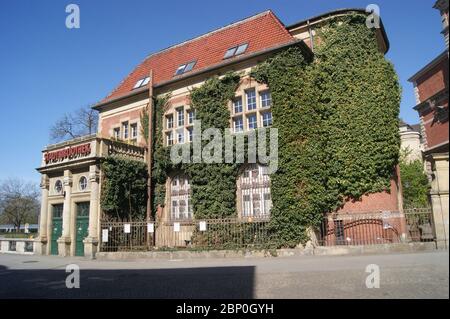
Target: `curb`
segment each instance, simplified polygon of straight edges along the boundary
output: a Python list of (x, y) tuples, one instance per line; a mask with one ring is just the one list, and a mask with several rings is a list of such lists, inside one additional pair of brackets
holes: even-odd
[(169, 260), (217, 259), (224, 258), (260, 258), (306, 256), (328, 256), (357, 255), (379, 254), (400, 253), (406, 253), (426, 251), (437, 251), (436, 243), (432, 242), (426, 242), (422, 243), (392, 244), (387, 244), (367, 246), (339, 246), (306, 248), (282, 249), (277, 249), (275, 257), (273, 251), (225, 250), (193, 251), (153, 251), (131, 252), (98, 252), (95, 259), (102, 260), (115, 260), (138, 259)]

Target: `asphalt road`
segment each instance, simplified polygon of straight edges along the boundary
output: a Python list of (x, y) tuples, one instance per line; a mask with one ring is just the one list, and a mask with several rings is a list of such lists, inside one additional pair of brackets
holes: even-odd
[[(183, 298), (350, 298), (449, 298), (449, 252), (440, 252), (360, 256), (302, 256), (296, 257), (187, 260), (175, 260), (171, 261), (155, 260), (104, 261), (79, 258), (63, 258), (51, 256), (29, 256), (0, 254), (0, 298)], [(80, 288), (68, 289), (65, 284), (68, 274), (65, 267), (69, 264), (77, 264), (80, 269)], [(380, 275), (380, 288), (366, 288), (367, 275), (366, 268), (370, 264), (379, 265)]]

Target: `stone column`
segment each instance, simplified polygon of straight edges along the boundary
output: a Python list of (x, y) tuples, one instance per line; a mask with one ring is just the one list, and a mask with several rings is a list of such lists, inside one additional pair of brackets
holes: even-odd
[(71, 218), (70, 220), (71, 214), (71, 198), (72, 182), (72, 178), (70, 170), (65, 170), (64, 173), (63, 186), (64, 184), (64, 200), (63, 209), (62, 232), (62, 236), (57, 240), (58, 246), (59, 255), (64, 257), (66, 256), (70, 256), (70, 247), (71, 243), (70, 230)]
[(91, 165), (89, 171), (90, 192), (90, 196), (89, 227), (89, 232), (88, 236), (84, 240), (84, 248), (85, 256), (89, 257), (94, 258), (98, 248), (99, 239), (98, 236), (99, 231), (98, 226), (99, 216), (98, 212), (99, 202), (99, 171), (96, 165)]
[(442, 153), (438, 154), (432, 154), (430, 159), (433, 167), (433, 175), (432, 188), (430, 193), (432, 205), (434, 225), (438, 248), (448, 249), (449, 239), (449, 157), (448, 153)]
[(40, 186), (41, 188), (41, 203), (39, 219), (39, 236), (36, 240), (36, 253), (42, 255), (47, 254), (48, 238), (47, 230), (48, 226), (48, 204), (49, 184), (49, 180), (48, 175), (42, 173)]

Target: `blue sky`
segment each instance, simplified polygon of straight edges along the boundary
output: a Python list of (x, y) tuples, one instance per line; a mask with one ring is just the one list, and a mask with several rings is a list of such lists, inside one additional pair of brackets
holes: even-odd
[[(356, 0), (339, 1), (323, 0), (269, 0), (185, 1), (104, 0), (12, 1), (0, 0), (0, 113), (2, 120), (0, 127), (0, 180), (10, 177), (16, 177), (35, 182), (39, 182), (39, 175), (34, 169), (40, 165), (40, 152), (49, 141), (49, 128), (62, 114), (96, 102), (104, 97), (148, 54), (270, 8), (287, 25), (338, 8), (364, 8), (372, 2), (380, 6), (381, 14), (391, 45), (387, 58), (393, 62), (399, 75), (403, 91), (401, 117), (408, 122), (414, 123), (418, 121), (418, 116), (412, 108), (415, 104), (412, 85), (406, 80), (445, 49), (438, 10), (432, 8), (435, 0), (360, 1)], [(78, 4), (81, 12), (81, 29), (66, 29), (65, 24), (66, 15), (65, 8), (70, 3)]]

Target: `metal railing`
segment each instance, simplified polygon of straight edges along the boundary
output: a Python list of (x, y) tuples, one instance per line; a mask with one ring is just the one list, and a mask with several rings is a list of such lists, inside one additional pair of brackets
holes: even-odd
[(407, 228), (407, 233), (409, 241), (414, 242), (428, 242), (436, 240), (435, 233), (433, 216), (431, 208), (413, 208), (404, 210)]
[(435, 240), (431, 209), (426, 208), (405, 209), (403, 213), (397, 212), (385, 211), (361, 213), (345, 213), (331, 214), (324, 218), (319, 235), (319, 245), (326, 246), (349, 245), (369, 245), (410, 242), (427, 242)]
[(123, 251), (138, 251), (158, 249), (197, 249), (201, 250), (216, 249), (261, 248), (269, 243), (268, 222), (270, 218), (263, 216), (249, 218), (233, 218), (155, 222), (121, 222), (101, 221), (101, 234), (100, 251), (106, 252)]
[[(192, 249), (199, 250), (222, 249), (258, 249), (272, 247), (272, 237), (269, 228), (269, 216), (258, 216), (260, 217), (169, 221), (149, 222), (143, 221), (133, 222), (101, 221), (101, 234), (100, 251), (107, 252), (136, 251), (174, 249)], [(346, 213), (330, 214), (324, 217), (321, 227), (316, 232), (316, 244), (323, 246), (354, 245), (370, 245), (415, 242), (429, 242), (435, 240), (431, 208), (416, 208), (398, 212), (384, 211), (361, 213)]]
[(147, 222), (144, 221), (132, 222), (101, 221), (101, 238), (100, 251), (108, 252), (125, 251), (139, 251), (146, 250), (153, 245), (153, 238), (150, 233), (147, 232)]

